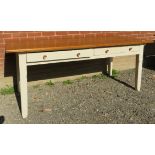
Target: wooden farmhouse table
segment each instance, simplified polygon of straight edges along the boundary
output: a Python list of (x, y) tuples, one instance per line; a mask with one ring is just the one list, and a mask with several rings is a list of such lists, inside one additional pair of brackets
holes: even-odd
[(142, 68), (143, 56), (143, 51), (144, 45), (149, 42), (134, 39), (136, 38), (121, 38), (117, 37), (115, 41), (111, 38), (111, 39), (105, 41), (104, 39), (100, 38), (93, 39), (89, 38), (78, 39), (76, 40), (66, 38), (62, 39), (54, 39), (38, 41), (23, 41), (6, 43), (6, 53), (16, 53), (17, 74), (17, 78), (18, 90), (20, 93), (21, 110), (22, 116), (25, 119), (28, 115), (28, 109), (27, 76), (27, 66), (55, 63), (75, 61), (89, 60), (96, 59), (105, 58), (109, 58), (109, 61), (107, 65), (108, 70), (107, 71), (110, 76), (112, 75), (113, 57), (123, 56), (134, 55), (136, 56), (135, 85), (136, 90), (140, 91), (141, 85)]

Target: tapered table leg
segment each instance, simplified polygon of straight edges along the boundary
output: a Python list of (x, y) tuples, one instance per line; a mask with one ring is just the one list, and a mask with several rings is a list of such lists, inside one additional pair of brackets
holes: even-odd
[(113, 58), (111, 57), (112, 58), (108, 58), (108, 63), (107, 67), (108, 75), (111, 76), (112, 76), (113, 64)]
[(27, 71), (26, 58), (26, 54), (24, 53), (22, 54), (17, 54), (17, 78), (18, 86), (20, 94), (21, 108), (22, 117), (25, 118), (28, 116), (28, 103), (27, 88)]
[(143, 58), (143, 54), (138, 54), (140, 55), (136, 55), (136, 64), (135, 79), (135, 89), (138, 91), (140, 91), (141, 87), (141, 82), (142, 74), (142, 70)]

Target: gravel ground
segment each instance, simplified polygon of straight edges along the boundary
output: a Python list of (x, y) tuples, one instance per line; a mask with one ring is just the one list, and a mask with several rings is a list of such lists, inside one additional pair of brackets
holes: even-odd
[(99, 78), (84, 78), (71, 84), (65, 85), (61, 82), (54, 83), (54, 86), (49, 86), (44, 84), (36, 86), (28, 86), (29, 106), (29, 115), (27, 119), (22, 119), (16, 99), (15, 94), (9, 95), (0, 95), (0, 115), (5, 117), (3, 118), (5, 119), (4, 123), (45, 123), (94, 123), (92, 124), (101, 123), (155, 123), (155, 70), (143, 69), (143, 73), (142, 86), (141, 92), (138, 92), (133, 89), (134, 85), (134, 70), (125, 71), (121, 72), (117, 78), (113, 79), (106, 76), (103, 79)]

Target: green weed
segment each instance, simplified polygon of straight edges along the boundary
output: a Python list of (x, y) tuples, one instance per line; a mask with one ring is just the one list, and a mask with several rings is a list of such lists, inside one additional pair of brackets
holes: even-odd
[(73, 84), (73, 81), (69, 80), (67, 80), (62, 82), (64, 83), (62, 84), (66, 85)]
[(12, 86), (8, 86), (8, 84), (5, 88), (1, 88), (0, 91), (1, 96), (2, 95), (6, 95), (13, 94), (15, 91), (13, 87)]
[(81, 81), (85, 79), (87, 79), (87, 77), (85, 76), (81, 76), (81, 77), (76, 79), (77, 81)]
[(54, 84), (51, 80), (47, 82), (46, 81), (46, 85), (50, 86), (54, 86)]
[(40, 85), (34, 85), (33, 88), (35, 89), (39, 88)]
[(102, 80), (106, 79), (106, 76), (105, 75), (101, 73), (102, 74), (97, 74), (92, 76), (92, 79), (102, 79)]
[(112, 77), (116, 78), (116, 76), (117, 78), (120, 73), (120, 71), (113, 69), (112, 72)]

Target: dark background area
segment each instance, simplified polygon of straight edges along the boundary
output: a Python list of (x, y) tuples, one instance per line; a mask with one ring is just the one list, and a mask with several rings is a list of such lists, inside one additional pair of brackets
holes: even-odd
[(143, 64), (145, 68), (152, 69), (154, 70), (155, 68), (155, 44), (147, 44), (144, 49), (144, 64)]

